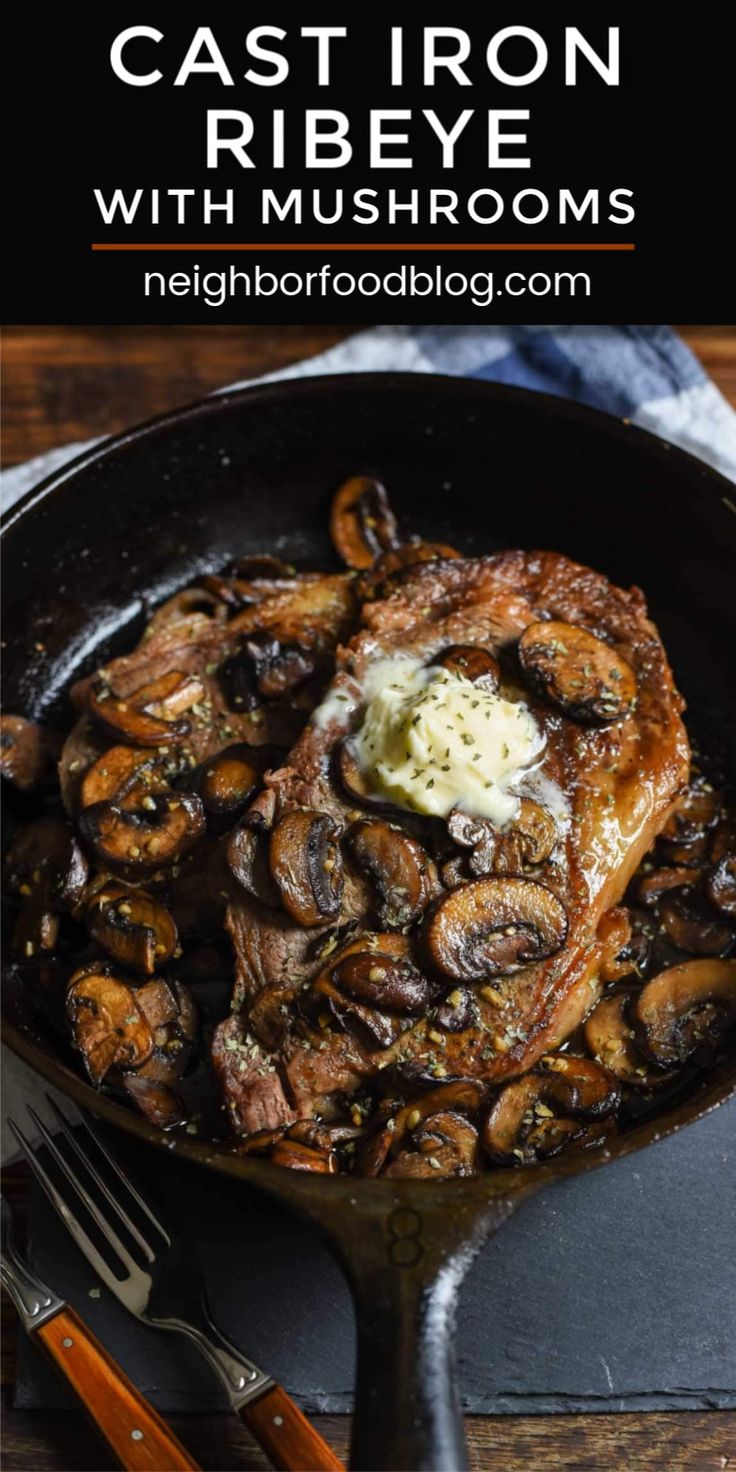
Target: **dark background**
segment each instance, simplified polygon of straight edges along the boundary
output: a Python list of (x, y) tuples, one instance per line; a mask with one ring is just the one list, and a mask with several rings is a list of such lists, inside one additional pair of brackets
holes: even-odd
[[(362, 9), (333, 4), (186, 7), (111, 5), (94, 9), (16, 7), (6, 28), (5, 319), (16, 322), (259, 322), (339, 320), (492, 320), (657, 321), (680, 317), (712, 323), (728, 316), (733, 240), (730, 215), (732, 111), (730, 22), (722, 11), (715, 29), (706, 9), (676, 19), (657, 8), (660, 23), (633, 5), (498, 5), (486, 10), (458, 0), (454, 4), (376, 5)], [(141, 290), (144, 269), (251, 268), (257, 260), (266, 270), (316, 269), (325, 261), (357, 273), (414, 261), (424, 270), (440, 262), (459, 270), (588, 270), (594, 286), (590, 299), (503, 297), (486, 311), (458, 299), (239, 300), (217, 311), (190, 297), (146, 301)], [(497, 225), (386, 226), (260, 226), (260, 190), (271, 185), (282, 193), (295, 186), (336, 188), (454, 188), (460, 196), (487, 185), (507, 196), (532, 186), (548, 192), (633, 189), (637, 214), (631, 226), (557, 225), (553, 216), (538, 226), (521, 225), (507, 212)], [(215, 172), (205, 170), (205, 116), (208, 106), (240, 108), (255, 115), (254, 158), (259, 159), (259, 123), (276, 107), (287, 108), (287, 131), (305, 106), (339, 108), (351, 116), (355, 158), (346, 169), (300, 171), (295, 137), (293, 166), (273, 174), (268, 165), (244, 171), (230, 158)], [(236, 226), (102, 226), (92, 191), (142, 186), (226, 189), (230, 184), (244, 201)], [(211, 25), (235, 79), (247, 69), (244, 33), (261, 22), (284, 27), (292, 73), (281, 87), (221, 86), (217, 79), (200, 75), (180, 89), (171, 85), (198, 23)], [(438, 167), (439, 144), (423, 119), (410, 126), (415, 168), (369, 172), (364, 161), (370, 107), (434, 107), (445, 124), (467, 106), (478, 110), (458, 145), (459, 167), (451, 173)], [(404, 89), (388, 84), (389, 26), (400, 23), (416, 38), (422, 24), (458, 25), (472, 33), (471, 89), (447, 79), (426, 92), (421, 88), (417, 45), (407, 47)], [(550, 61), (545, 75), (529, 87), (503, 88), (489, 76), (483, 55), (490, 35), (512, 22), (538, 29), (548, 42)], [(636, 253), (491, 254), (487, 253), (371, 253), (376, 241), (446, 242), (454, 237), (463, 242), (635, 240)], [(530, 170), (485, 168), (485, 112), (489, 107), (528, 108)], [(609, 89), (583, 61), (575, 89), (563, 84), (564, 26), (573, 24), (605, 55), (608, 24), (621, 25), (622, 85)], [(131, 88), (116, 79), (108, 63), (110, 42), (121, 29), (138, 22), (164, 31), (163, 43), (139, 43), (143, 71), (158, 65), (166, 79), (149, 88)], [(156, 239), (264, 242), (259, 255), (92, 254), (92, 240)], [(328, 89), (316, 86), (316, 43), (297, 36), (300, 24), (345, 24), (349, 38), (333, 43), (334, 80)], [(268, 253), (274, 242), (325, 241), (325, 254)], [(530, 52), (511, 43), (501, 52), (504, 65), (522, 70)], [(365, 252), (330, 254), (330, 241), (365, 241)]]

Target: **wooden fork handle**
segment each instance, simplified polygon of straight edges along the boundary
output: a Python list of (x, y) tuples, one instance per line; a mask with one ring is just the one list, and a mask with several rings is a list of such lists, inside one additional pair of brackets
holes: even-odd
[(281, 1472), (346, 1472), (342, 1463), (282, 1387), (275, 1385), (241, 1409), (240, 1415), (273, 1464)]
[(180, 1468), (198, 1472), (199, 1466), (190, 1456), (162, 1419), (128, 1378), (72, 1308), (68, 1306), (34, 1330), (33, 1338), (41, 1343), (49, 1357), (66, 1379), (111, 1450), (120, 1466), (128, 1472), (178, 1472)]

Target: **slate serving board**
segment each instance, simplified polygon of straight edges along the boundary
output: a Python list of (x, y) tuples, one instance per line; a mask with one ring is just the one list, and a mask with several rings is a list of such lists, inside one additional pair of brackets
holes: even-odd
[[(606, 1410), (736, 1408), (736, 1145), (736, 1100), (640, 1154), (550, 1188), (523, 1205), (474, 1263), (460, 1296), (458, 1346), (463, 1406), (474, 1413), (545, 1413)], [(335, 1262), (312, 1231), (278, 1206), (241, 1186), (148, 1153), (136, 1156), (136, 1173), (153, 1191), (169, 1225), (186, 1230), (205, 1269), (213, 1313), (228, 1335), (288, 1388), (307, 1411), (346, 1412), (351, 1409), (355, 1330), (349, 1293)], [(191, 1347), (134, 1323), (103, 1288), (97, 1298), (94, 1276), (44, 1201), (35, 1195), (30, 1211), (29, 1257), (36, 1271), (76, 1306), (145, 1394), (164, 1412), (225, 1409), (217, 1387)], [(69, 1403), (39, 1354), (22, 1345), (15, 1398), (18, 1407), (59, 1408)]]

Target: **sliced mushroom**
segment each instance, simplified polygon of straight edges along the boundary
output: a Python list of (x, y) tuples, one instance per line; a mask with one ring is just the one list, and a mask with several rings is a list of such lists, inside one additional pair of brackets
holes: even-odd
[(454, 980), (474, 982), (515, 971), (528, 964), (549, 957), (562, 947), (567, 933), (567, 917), (563, 905), (547, 887), (531, 880), (504, 877), (476, 881), (457, 888), (437, 902), (429, 911), (423, 927), (424, 940), (433, 965), (443, 974)]
[(263, 770), (263, 761), (258, 759), (254, 749), (241, 742), (230, 746), (200, 764), (192, 774), (192, 787), (201, 799), (208, 819), (215, 829), (229, 827), (244, 809), (254, 794)]
[(387, 578), (407, 567), (433, 560), (457, 559), (460, 555), (457, 550), (446, 544), (432, 543), (419, 540), (412, 542), (401, 544), (380, 554), (366, 570), (357, 584), (360, 598), (370, 599), (382, 585)]
[(88, 876), (87, 861), (68, 823), (54, 814), (47, 814), (23, 828), (13, 840), (8, 850), (4, 864), (4, 880), (8, 889), (28, 900), (37, 888), (42, 890), (48, 907), (57, 911), (72, 911), (81, 899)]
[(707, 1052), (736, 1019), (736, 960), (697, 959), (668, 968), (649, 981), (635, 999), (632, 1009), (632, 1019), (642, 1046), (661, 1068), (673, 1068), (683, 1064), (705, 1044)]
[(412, 1141), (414, 1149), (401, 1151), (385, 1172), (389, 1178), (409, 1178), (442, 1179), (477, 1174), (479, 1162), (479, 1142), (477, 1129), (461, 1114), (445, 1109), (421, 1120), (414, 1131)]
[(447, 993), (443, 1003), (437, 1008), (435, 1019), (436, 1025), (444, 1031), (451, 1032), (463, 1032), (478, 1022), (478, 1013), (472, 992), (464, 987), (456, 988)]
[(161, 747), (177, 741), (189, 733), (190, 722), (180, 719), (181, 715), (202, 700), (205, 692), (201, 682), (195, 677), (179, 671), (171, 671), (124, 698), (118, 696), (101, 680), (95, 681), (88, 692), (87, 705), (90, 716), (106, 733), (119, 741), (138, 747)]
[(662, 831), (662, 838), (672, 843), (688, 845), (703, 838), (708, 830), (717, 825), (722, 803), (722, 794), (718, 792), (703, 778), (698, 778), (692, 782), (671, 815)]
[(145, 796), (168, 790), (169, 782), (165, 761), (160, 754), (154, 755), (149, 749), (117, 745), (109, 749), (90, 766), (84, 776), (79, 791), (79, 804), (82, 809), (99, 802), (116, 800), (123, 806), (137, 806)]
[(708, 896), (711, 902), (721, 913), (730, 917), (736, 917), (736, 855), (732, 853), (723, 856), (709, 874), (706, 887)]
[(12, 954), (20, 960), (28, 960), (54, 952), (58, 941), (60, 922), (59, 913), (53, 906), (46, 878), (34, 886), (30, 895), (26, 897), (13, 929)]
[(336, 823), (330, 815), (307, 809), (297, 809), (284, 815), (276, 825), (271, 835), (269, 849), (269, 863), (272, 877), (279, 891), (282, 905), (297, 923), (306, 926), (321, 925), (339, 914), (344, 884), (342, 859), (338, 843), (339, 833)]
[(367, 1031), (369, 1047), (376, 1043), (382, 1050), (388, 1048), (397, 1038), (402, 1030), (397, 1016), (389, 1013), (379, 1005), (364, 1002), (340, 989), (330, 977), (323, 974), (315, 981), (311, 990), (311, 996), (322, 1009), (317, 1013), (319, 1026), (326, 1032), (330, 1022), (335, 1021), (341, 1031), (352, 1031), (351, 1023), (356, 1022)]
[(289, 1168), (316, 1173), (339, 1174), (339, 1164), (335, 1153), (317, 1150), (294, 1140), (281, 1139), (272, 1148), (269, 1157), (272, 1163)]
[(372, 791), (365, 775), (359, 765), (348, 737), (337, 746), (336, 760), (339, 778), (347, 794), (358, 803), (379, 809), (387, 810), (396, 807), (385, 794), (380, 795)]
[(275, 636), (263, 631), (247, 634), (237, 651), (220, 666), (219, 679), (228, 703), (234, 711), (251, 711), (264, 700), (281, 698), (289, 695), (314, 675), (316, 666), (313, 656), (298, 647), (280, 642)]
[(84, 840), (103, 863), (115, 871), (121, 869), (137, 873), (149, 873), (178, 861), (194, 847), (204, 835), (206, 826), (202, 802), (194, 793), (171, 793), (145, 797), (142, 808), (128, 810), (113, 802), (101, 802), (84, 809), (79, 818), (79, 828)]
[(670, 1075), (654, 1069), (646, 1061), (635, 1042), (636, 1035), (627, 1015), (635, 992), (621, 991), (601, 999), (589, 1015), (584, 1025), (585, 1043), (591, 1054), (623, 1082), (637, 1088), (656, 1088), (669, 1081)]
[(555, 620), (531, 623), (519, 640), (518, 652), (522, 669), (532, 687), (552, 704), (577, 721), (598, 725), (620, 720), (632, 709), (636, 696), (636, 679), (630, 664), (616, 650), (581, 626)]
[(146, 975), (152, 975), (157, 968), (170, 960), (178, 943), (177, 930), (171, 915), (161, 903), (141, 890), (129, 887), (115, 881), (109, 881), (93, 894), (86, 905), (85, 918), (90, 935), (117, 961)]
[(333, 544), (339, 556), (352, 568), (363, 569), (370, 567), (376, 557), (383, 552), (393, 548), (398, 544), (397, 524), (384, 486), (372, 477), (356, 476), (347, 480), (339, 489), (333, 499), (330, 520), (330, 532)]
[(96, 963), (76, 971), (70, 981), (66, 999), (67, 1014), (72, 1026), (74, 1044), (81, 1051), (92, 1082), (98, 1087), (113, 1066), (125, 1069), (138, 1068), (150, 1057), (154, 1046), (152, 1031), (137, 1002), (135, 992), (108, 966)]
[(416, 1129), (422, 1120), (440, 1112), (451, 1111), (464, 1115), (477, 1113), (486, 1098), (486, 1087), (477, 1079), (452, 1079), (440, 1084), (434, 1079), (434, 1086), (426, 1093), (404, 1105), (395, 1116), (392, 1145), (392, 1152), (396, 1154), (407, 1134)]
[(287, 1138), (321, 1151), (329, 1152), (335, 1147), (359, 1138), (364, 1133), (363, 1126), (340, 1124), (327, 1125), (315, 1119), (302, 1119), (289, 1126), (286, 1132)]
[(188, 1113), (182, 1101), (167, 1085), (133, 1073), (125, 1073), (122, 1082), (123, 1088), (146, 1119), (152, 1124), (165, 1131), (172, 1129), (187, 1123)]
[(551, 1156), (586, 1133), (585, 1121), (604, 1117), (613, 1113), (620, 1102), (620, 1087), (612, 1072), (589, 1060), (559, 1054), (547, 1056), (541, 1069), (514, 1080), (502, 1088), (492, 1104), (484, 1125), (483, 1140), (491, 1159), (500, 1164), (526, 1164)]
[(339, 990), (360, 1001), (403, 1015), (420, 1014), (429, 1006), (435, 994), (435, 988), (408, 958), (393, 956), (378, 950), (356, 951), (343, 957), (330, 971), (330, 979)]
[(709, 956), (721, 956), (728, 953), (736, 940), (736, 929), (724, 917), (713, 910), (704, 897), (690, 892), (687, 896), (679, 894), (668, 896), (659, 907), (660, 920), (668, 936), (679, 949), (692, 955)]
[[(479, 1144), (478, 1131), (468, 1119), (456, 1111), (445, 1110), (423, 1118), (413, 1134), (414, 1144), (421, 1155), (428, 1159), (431, 1170), (437, 1171), (437, 1160), (442, 1175), (465, 1176), (477, 1173), (479, 1161)], [(389, 1174), (399, 1174), (394, 1169)]]
[(20, 716), (3, 713), (0, 717), (0, 774), (22, 793), (30, 793), (42, 786), (51, 773), (60, 749), (60, 739), (52, 732)]
[(636, 891), (640, 903), (648, 907), (658, 904), (662, 897), (671, 891), (691, 886), (698, 882), (698, 877), (693, 869), (681, 866), (659, 868), (643, 874), (637, 882)]
[(227, 571), (239, 580), (248, 581), (258, 580), (279, 581), (292, 581), (296, 575), (296, 570), (294, 566), (271, 554), (253, 554), (234, 560), (229, 566)]
[(269, 864), (269, 832), (260, 813), (254, 811), (245, 814), (228, 841), (227, 848), (228, 863), (233, 876), (242, 887), (262, 903), (272, 908), (280, 908), (281, 893), (272, 876)]
[(503, 830), (497, 829), (489, 819), (475, 817), (455, 808), (448, 819), (448, 831), (454, 842), (461, 846), (472, 850), (468, 860), (468, 867), (473, 875), (480, 876), (491, 874), (520, 874), (525, 865), (535, 867), (545, 862), (552, 852), (557, 841), (557, 828), (551, 814), (537, 802), (528, 798), (521, 798), (517, 817)]
[(376, 1130), (366, 1138), (358, 1154), (355, 1168), (357, 1176), (374, 1178), (380, 1175), (389, 1156), (393, 1137), (393, 1129), (385, 1125)]
[(465, 679), (493, 693), (497, 692), (500, 681), (500, 666), (497, 658), (481, 645), (450, 645), (433, 659), (432, 664), (441, 666), (454, 676)]
[(369, 874), (377, 890), (376, 914), (380, 925), (386, 929), (406, 929), (418, 918), (437, 889), (437, 878), (434, 865), (420, 843), (397, 827), (381, 819), (362, 819), (352, 824), (347, 835), (347, 843), (360, 871)]

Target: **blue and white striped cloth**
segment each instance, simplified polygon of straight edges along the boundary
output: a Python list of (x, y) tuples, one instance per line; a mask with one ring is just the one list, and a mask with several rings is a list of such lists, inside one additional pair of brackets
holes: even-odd
[[(736, 482), (736, 415), (688, 348), (671, 328), (664, 326), (523, 326), (501, 327), (378, 327), (359, 332), (326, 352), (266, 377), (271, 380), (330, 373), (393, 370), (468, 376), (556, 394), (626, 418), (693, 453)], [(11, 469), (2, 478), (3, 507), (7, 509), (23, 493), (89, 445), (73, 443)]]

